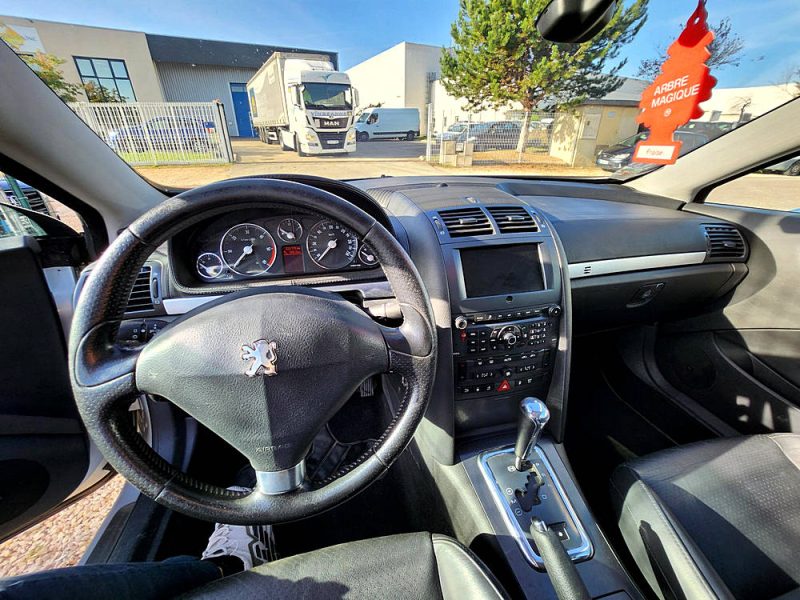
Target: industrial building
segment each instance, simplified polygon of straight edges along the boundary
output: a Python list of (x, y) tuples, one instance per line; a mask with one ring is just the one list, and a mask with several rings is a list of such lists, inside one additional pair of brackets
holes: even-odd
[(65, 61), (61, 67), (65, 80), (83, 87), (89, 84), (124, 102), (205, 102), (219, 100), (224, 106), (228, 129), (233, 136), (250, 137), (254, 136), (250, 122), (250, 108), (244, 85), (273, 52), (310, 52), (328, 55), (334, 65), (338, 65), (338, 53), (329, 51), (156, 35), (141, 32), (86, 26), (9, 16), (0, 16), (0, 36), (12, 43), (19, 54), (31, 54), (38, 51), (54, 55)]

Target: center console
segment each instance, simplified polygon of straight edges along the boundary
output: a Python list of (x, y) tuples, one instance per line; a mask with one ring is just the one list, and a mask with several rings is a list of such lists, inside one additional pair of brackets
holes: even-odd
[[(497, 234), (463, 238), (443, 237), (440, 241), (447, 273), (450, 299), (453, 373), (453, 394), (456, 402), (455, 419), (456, 430), (466, 432), (495, 426), (515, 420), (518, 401), (525, 396), (547, 397), (559, 346), (562, 314), (562, 275), (555, 243), (547, 223), (536, 214), (526, 209), (528, 219), (536, 225), (526, 232), (504, 233), (504, 227), (496, 227)], [(490, 206), (487, 211), (493, 215), (497, 210)]]
[[(537, 444), (550, 415), (546, 401), (558, 361), (564, 361), (565, 338), (562, 285), (564, 275), (556, 242), (547, 222), (532, 211), (525, 210), (536, 223), (535, 231), (506, 233), (498, 222), (497, 235), (440, 239), (447, 271), (450, 298), (455, 422), (458, 432), (469, 435), (517, 424), (517, 443), (481, 449), (473, 458), (487, 495), (486, 511), (500, 520), (507, 537), (518, 547), (530, 567), (546, 569), (531, 526), (535, 520), (560, 541), (566, 563), (585, 561), (594, 555), (594, 546), (547, 456)], [(489, 205), (486, 211), (493, 216), (499, 211)], [(563, 419), (563, 411), (555, 410), (556, 419)], [(525, 416), (531, 406), (538, 408)]]

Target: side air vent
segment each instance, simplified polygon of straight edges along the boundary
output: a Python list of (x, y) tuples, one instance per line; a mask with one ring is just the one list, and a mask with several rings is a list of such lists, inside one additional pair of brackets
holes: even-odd
[(151, 281), (152, 267), (148, 265), (144, 265), (140, 271), (134, 283), (132, 290), (130, 294), (126, 313), (146, 311), (152, 311), (154, 308), (153, 296), (151, 291), (152, 287)]
[(485, 235), (490, 235), (494, 233), (490, 220), (480, 207), (470, 207), (467, 208), (439, 211), (439, 214), (450, 236), (454, 238), (461, 237)]
[(707, 258), (724, 260), (745, 258), (746, 253), (746, 245), (741, 233), (734, 227), (729, 225), (703, 224), (707, 240)]
[(512, 233), (522, 233), (539, 232), (539, 227), (532, 215), (521, 206), (513, 206), (507, 207), (497, 206), (495, 207), (488, 207), (489, 212), (495, 221), (501, 234)]

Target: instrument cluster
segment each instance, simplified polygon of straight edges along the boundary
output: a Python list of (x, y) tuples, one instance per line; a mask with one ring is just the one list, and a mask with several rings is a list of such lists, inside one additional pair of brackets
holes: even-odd
[(249, 210), (219, 217), (199, 227), (187, 241), (193, 264), (183, 265), (201, 282), (237, 281), (271, 277), (286, 277), (311, 274), (319, 275), (374, 268), (378, 266), (377, 258), (370, 247), (362, 242), (353, 230), (330, 218), (310, 213), (277, 214), (277, 211)]

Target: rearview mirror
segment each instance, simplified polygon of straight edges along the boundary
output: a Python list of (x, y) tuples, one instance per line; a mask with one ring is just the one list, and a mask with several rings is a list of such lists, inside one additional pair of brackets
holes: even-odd
[(610, 21), (616, 9), (619, 0), (552, 0), (537, 18), (536, 26), (543, 38), (549, 41), (559, 43), (582, 43), (590, 40), (602, 30)]

